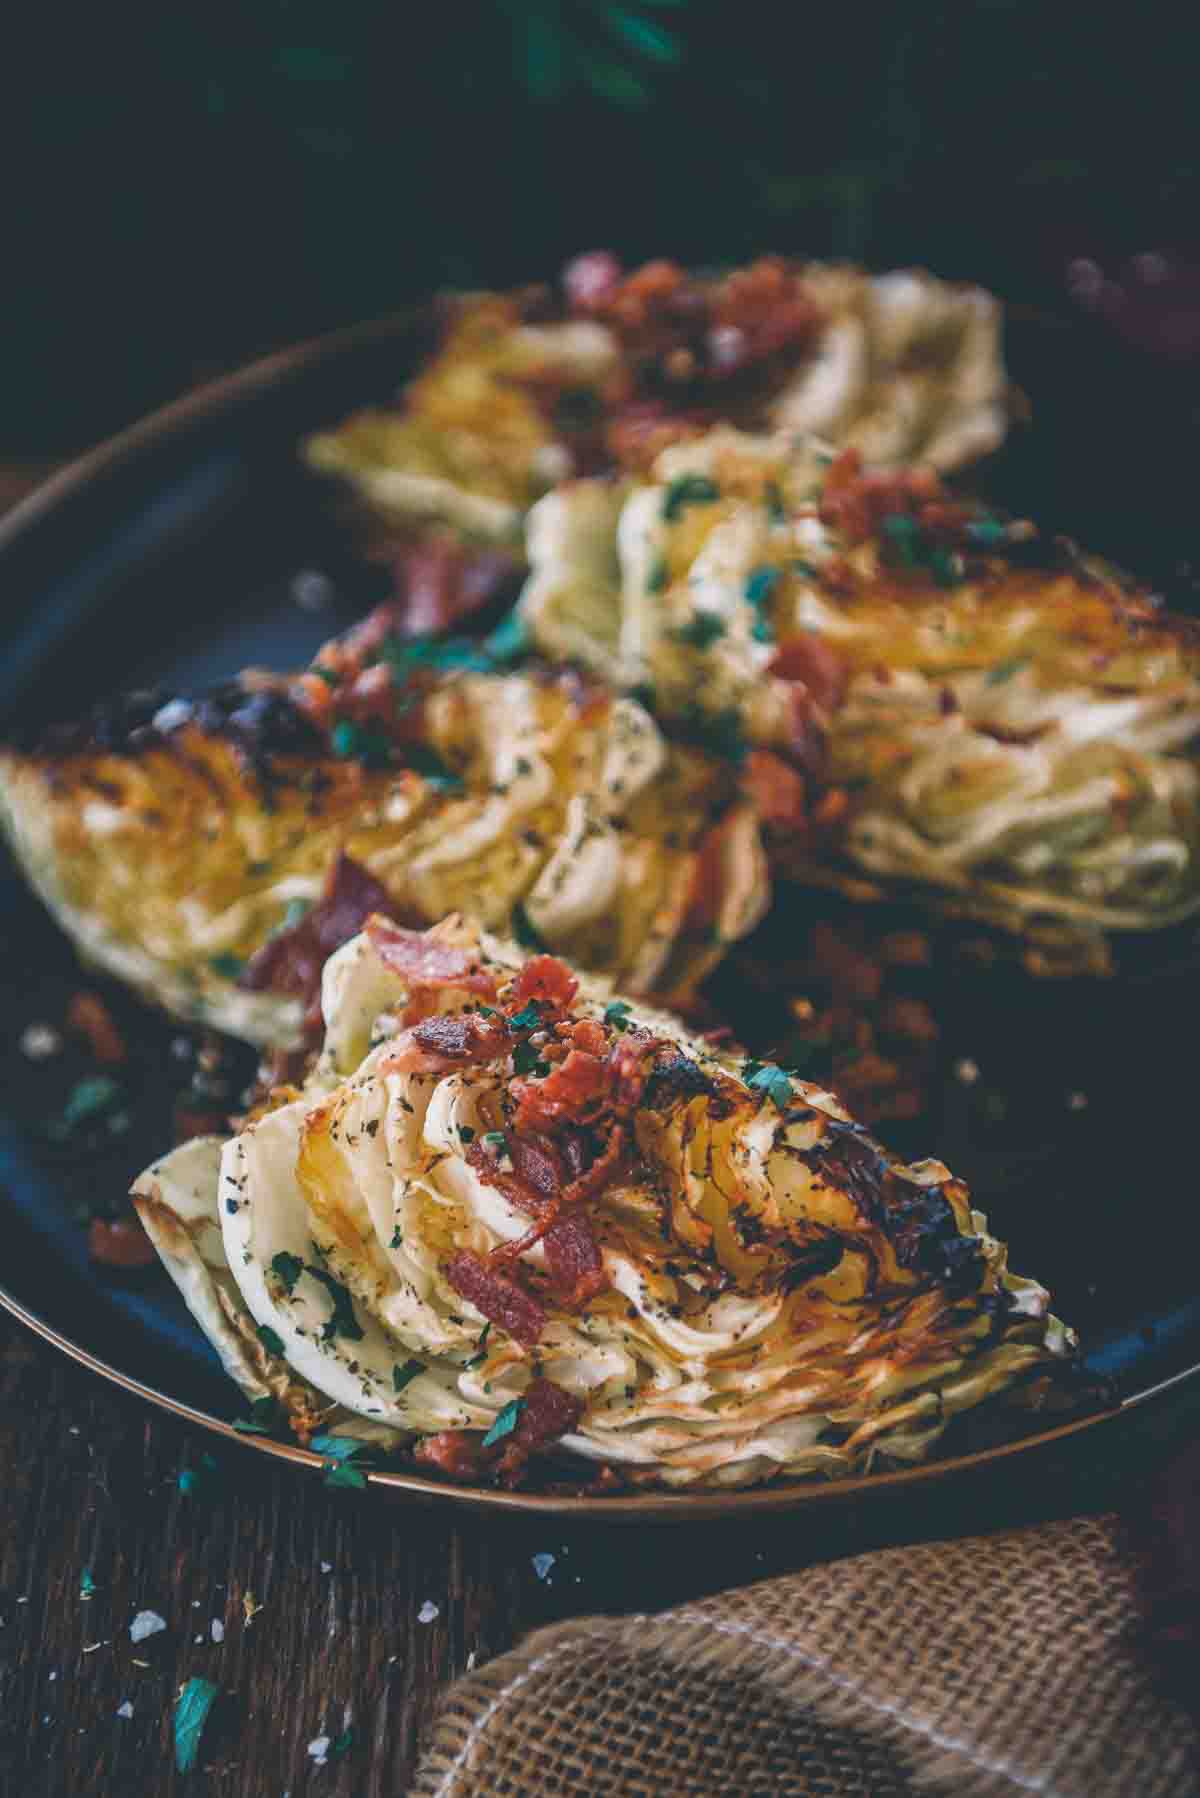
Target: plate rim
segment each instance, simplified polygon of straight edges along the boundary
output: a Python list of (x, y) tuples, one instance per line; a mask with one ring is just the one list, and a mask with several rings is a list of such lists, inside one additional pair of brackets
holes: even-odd
[[(881, 1496), (953, 1477), (1074, 1436), (1119, 1417), (1175, 1387), (1200, 1378), (1198, 1362), (1141, 1391), (1083, 1415), (1004, 1443), (903, 1469), (845, 1479), (780, 1481), (750, 1488), (639, 1492), (628, 1496), (568, 1496), (513, 1492), (456, 1484), (392, 1469), (367, 1472), (368, 1485), (423, 1503), (448, 1503), (461, 1509), (521, 1516), (552, 1515), (623, 1522), (707, 1521), (735, 1512), (760, 1513)], [(72, 459), (37, 486), (0, 519), (0, 555), (81, 488), (202, 419), (218, 415), (244, 397), (328, 358), (400, 334), (432, 316), (433, 299), (288, 344), (191, 388)], [(240, 1432), (229, 1422), (121, 1371), (54, 1327), (0, 1281), (0, 1309), (79, 1365), (156, 1408), (235, 1444), (313, 1472), (325, 1466), (320, 1456), (297, 1445)]]

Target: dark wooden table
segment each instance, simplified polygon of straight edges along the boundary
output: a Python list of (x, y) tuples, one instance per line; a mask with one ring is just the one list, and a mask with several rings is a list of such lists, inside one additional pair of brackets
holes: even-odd
[[(688, 1597), (890, 1542), (944, 1536), (1124, 1504), (1181, 1434), (1200, 1429), (1200, 1393), (1186, 1393), (1011, 1468), (906, 1499), (707, 1526), (619, 1527), (461, 1517), (368, 1492), (326, 1490), (317, 1478), (265, 1464), (249, 1449), (225, 1450), (85, 1372), (6, 1318), (0, 1318), (0, 1791), (35, 1798), (206, 1790), (246, 1798), (403, 1794), (436, 1699), (446, 1682), (540, 1624), (577, 1614), (660, 1608)], [(199, 1674), (222, 1689), (193, 1774), (173, 1770), (172, 1709), (178, 1686)], [(308, 1744), (353, 1732), (344, 1754), (318, 1767)], [(141, 1610), (157, 1612), (167, 1626), (135, 1645), (129, 1624)], [(181, 1489), (179, 1475), (190, 1468), (203, 1476), (192, 1492)]]
[[(719, 1589), (888, 1543), (951, 1535), (1124, 1505), (1179, 1438), (1200, 1433), (1200, 1392), (1186, 1392), (1056, 1449), (904, 1499), (796, 1509), (791, 1516), (699, 1526), (616, 1527), (459, 1516), (368, 1492), (326, 1490), (318, 1479), (214, 1443), (85, 1372), (0, 1313), (0, 1795), (47, 1798), (210, 1791), (236, 1798), (300, 1798), (311, 1793), (397, 1798), (405, 1790), (438, 1695), (447, 1682), (541, 1624), (587, 1613), (656, 1609)], [(223, 1694), (204, 1735), (197, 1770), (183, 1777), (174, 1770), (172, 1711), (178, 1687), (197, 1674), (214, 1682)], [(0, 510), (29, 484), (24, 470), (0, 468)], [(140, 1611), (156, 1612), (166, 1626), (134, 1644), (129, 1625)], [(309, 1749), (324, 1736), (332, 1745), (324, 1766)]]

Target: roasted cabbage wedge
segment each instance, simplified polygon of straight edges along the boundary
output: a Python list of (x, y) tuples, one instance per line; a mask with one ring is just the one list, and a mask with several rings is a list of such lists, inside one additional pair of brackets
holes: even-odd
[(640, 470), (665, 443), (694, 436), (714, 420), (823, 435), (832, 443), (857, 445), (875, 463), (921, 458), (942, 469), (959, 468), (996, 448), (1005, 435), (1010, 410), (998, 302), (977, 287), (950, 285), (916, 269), (872, 277), (850, 266), (789, 263), (773, 257), (721, 276), (695, 277), (661, 260), (625, 276), (611, 256), (581, 256), (565, 272), (562, 297), (543, 289), (468, 297), (452, 308), (441, 347), (391, 407), (367, 408), (305, 441), (308, 464), (343, 481), (379, 523), (402, 530), (437, 519), (474, 539), (520, 545), (524, 512), (545, 490), (562, 479), (607, 469)]
[(420, 923), (459, 908), (486, 925), (550, 945), (638, 990), (684, 998), (765, 909), (770, 891), (757, 817), (728, 761), (667, 740), (639, 703), (548, 669), (506, 670), (467, 648), (453, 667), (430, 666), (385, 639), (366, 652), (360, 632), (357, 652), (332, 643), (312, 670), (292, 682), (253, 676), (196, 702), (139, 694), (26, 752), (0, 751), (0, 816), (21, 867), (83, 955), (178, 1014), (266, 1046), (299, 1047), (324, 958), (375, 910)]
[(714, 1046), (545, 954), (529, 955), (454, 918), (419, 934), (374, 917), (324, 968), (325, 1046), (303, 1089), (276, 1093), (221, 1150), (210, 1140), (176, 1149), (137, 1180), (134, 1202), (193, 1311), (244, 1392), (277, 1396), (302, 1440), (339, 1417), (414, 1445), (417, 1460), (470, 1479), (526, 1480), (530, 1458), (553, 1446), (606, 1468), (605, 1482), (746, 1486), (780, 1475), (845, 1475), (925, 1457), (954, 1417), (1001, 1394), (1037, 1403), (1074, 1344), (1037, 1282), (1014, 1275), (961, 1182), (933, 1159), (902, 1165), (853, 1122), (830, 1093)]
[(731, 754), (755, 760), (766, 809), (786, 818), (806, 797), (773, 772), (770, 756), (794, 742), (798, 712), (824, 731), (824, 799), (775, 858), (776, 869), (871, 900), (904, 890), (1022, 937), (1034, 968), (1101, 969), (1109, 965), (1111, 933), (1165, 927), (1200, 909), (1200, 640), (1192, 623), (1173, 617), (1110, 570), (944, 490), (933, 470), (871, 471), (857, 455), (786, 435), (754, 436), (725, 427), (661, 453), (649, 480), (619, 485), (597, 480), (565, 484), (534, 506), (527, 529), (531, 570), (519, 607), (542, 652), (582, 663), (643, 698), (668, 731), (726, 743)]

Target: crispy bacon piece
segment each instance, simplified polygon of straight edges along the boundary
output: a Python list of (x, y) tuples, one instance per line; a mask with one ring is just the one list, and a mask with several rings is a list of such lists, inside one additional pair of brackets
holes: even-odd
[(446, 1430), (423, 1438), (414, 1446), (414, 1457), (417, 1461), (434, 1467), (453, 1478), (470, 1482), (479, 1481), (491, 1457), (491, 1452), (482, 1449), (482, 1439), (478, 1433), (461, 1430)]
[(609, 1281), (589, 1217), (581, 1210), (563, 1211), (544, 1233), (543, 1244), (547, 1265), (564, 1307), (575, 1309), (585, 1304), (608, 1286)]
[(585, 1169), (581, 1170), (563, 1190), (561, 1197), (564, 1207), (579, 1205), (598, 1195), (624, 1171), (629, 1151), (629, 1134), (626, 1125), (616, 1124), (611, 1129), (604, 1147), (599, 1156)]
[(459, 1014), (436, 1014), (399, 1033), (380, 1067), (381, 1073), (448, 1073), (464, 1067), (493, 1061), (508, 1051), (512, 1041), (503, 1020), (473, 1013)]
[(746, 757), (742, 771), (742, 786), (764, 823), (793, 833), (804, 829), (808, 815), (807, 785), (803, 775), (771, 751), (755, 749)]
[(507, 1271), (482, 1259), (472, 1251), (464, 1250), (455, 1254), (445, 1268), (446, 1277), (453, 1289), (473, 1304), (482, 1315), (526, 1347), (534, 1347), (546, 1323), (546, 1313), (536, 1299)]
[(386, 965), (402, 975), (411, 987), (451, 988), (471, 992), (490, 1002), (496, 998), (496, 982), (494, 976), (479, 966), (478, 960), (464, 949), (422, 931), (402, 928), (390, 922), (386, 913), (366, 919), (366, 932), (374, 948)]
[(665, 1047), (675, 1047), (664, 1039), (646, 1033), (630, 1031), (613, 1044), (608, 1059), (614, 1105), (619, 1111), (632, 1112), (639, 1105), (647, 1082), (653, 1071), (658, 1052)]
[(240, 974), (237, 984), (245, 990), (278, 992), (298, 996), (310, 1006), (319, 995), (321, 972), (328, 957), (361, 929), (368, 918), (376, 913), (383, 928), (398, 929), (385, 921), (395, 915), (396, 905), (385, 887), (350, 857), (340, 852), (329, 873), (320, 899), (295, 926), (280, 931), (257, 950)]
[(70, 1000), (66, 1016), (68, 1027), (86, 1040), (96, 1061), (107, 1066), (118, 1065), (126, 1059), (126, 1044), (101, 996), (91, 991), (82, 990), (75, 993)]
[(473, 549), (452, 535), (431, 535), (399, 557), (393, 567), (399, 597), (387, 609), (391, 616), (391, 630), (397, 635), (410, 638), (442, 633), (490, 605), (519, 576), (520, 568), (514, 557), (498, 548)]
[(557, 1012), (567, 1012), (578, 992), (578, 980), (564, 963), (552, 955), (538, 954), (527, 960), (513, 982), (509, 1006), (517, 1010), (532, 1000)]
[(801, 683), (812, 700), (826, 718), (838, 709), (844, 697), (847, 681), (847, 671), (842, 660), (820, 635), (812, 631), (805, 631), (783, 640), (769, 666), (769, 672), (780, 678)]
[(540, 1376), (532, 1380), (524, 1394), (515, 1428), (505, 1440), (497, 1468), (497, 1477), (506, 1484), (516, 1484), (531, 1456), (540, 1452), (573, 1430), (581, 1418), (584, 1408), (583, 1401), (548, 1379)]
[(543, 1130), (564, 1119), (579, 1122), (595, 1117), (608, 1101), (610, 1088), (606, 1062), (595, 1055), (572, 1048), (563, 1060), (543, 1078), (514, 1080), (511, 1090), (516, 1103), (514, 1126), (518, 1132)]
[(157, 1260), (157, 1252), (136, 1214), (113, 1219), (93, 1218), (88, 1229), (88, 1256), (94, 1262), (107, 1267), (128, 1270), (149, 1266)]

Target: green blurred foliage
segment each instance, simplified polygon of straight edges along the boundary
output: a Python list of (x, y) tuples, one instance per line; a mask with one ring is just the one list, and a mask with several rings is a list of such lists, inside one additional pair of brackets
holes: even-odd
[(13, 449), (54, 450), (110, 430), (208, 370), (303, 333), (386, 309), (441, 283), (512, 282), (550, 274), (574, 249), (609, 245), (630, 259), (661, 252), (700, 262), (742, 257), (767, 247), (890, 264), (915, 261), (1034, 299), (1053, 292), (1065, 257), (1103, 244), (1136, 250), (1190, 230), (1198, 195), (1194, 47), (1163, 7), (1138, 13), (1022, 0), (821, 8), (786, 0), (473, 0), (420, 8), (400, 0), (215, 0), (89, 8), (53, 1), (24, 15), (7, 54), (4, 328), (0, 335), (1, 435)]

